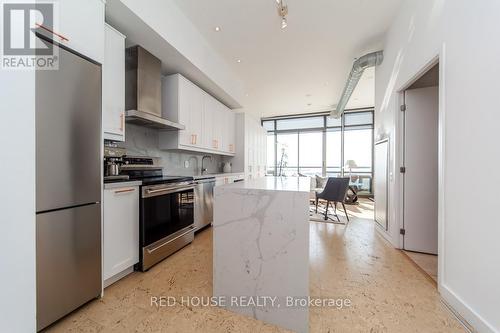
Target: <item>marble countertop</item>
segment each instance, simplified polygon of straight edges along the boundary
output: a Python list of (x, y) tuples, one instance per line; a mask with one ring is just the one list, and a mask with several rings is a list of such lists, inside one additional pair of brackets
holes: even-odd
[(228, 190), (231, 189), (255, 190), (276, 191), (303, 192), (310, 192), (310, 177), (272, 177), (269, 176), (225, 185), (221, 187)]

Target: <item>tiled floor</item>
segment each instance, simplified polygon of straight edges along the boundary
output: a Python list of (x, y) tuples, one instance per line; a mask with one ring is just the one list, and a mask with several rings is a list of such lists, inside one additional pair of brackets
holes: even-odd
[[(458, 322), (443, 306), (434, 286), (401, 252), (390, 247), (374, 230), (371, 208), (372, 204), (364, 200), (359, 206), (347, 206), (353, 217), (348, 227), (328, 223), (314, 222), (310, 224), (311, 239), (310, 256), (311, 296), (323, 297), (350, 298), (352, 305), (341, 310), (332, 308), (312, 308), (310, 314), (310, 332), (465, 332)], [(190, 307), (179, 305), (159, 309), (150, 305), (151, 296), (209, 296), (212, 292), (212, 229), (207, 229), (197, 236), (194, 242), (145, 273), (134, 273), (106, 289), (104, 298), (92, 302), (48, 329), (51, 332), (260, 332), (285, 332), (279, 328), (217, 308)]]

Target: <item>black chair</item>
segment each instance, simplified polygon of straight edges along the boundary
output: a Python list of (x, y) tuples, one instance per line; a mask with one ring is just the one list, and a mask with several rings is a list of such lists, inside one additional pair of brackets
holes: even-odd
[(326, 200), (326, 206), (324, 220), (328, 220), (328, 211), (330, 202), (334, 202), (334, 213), (339, 223), (340, 221), (339, 217), (337, 214), (337, 203), (341, 203), (343, 207), (348, 223), (349, 219), (344, 202), (349, 188), (350, 178), (338, 178), (330, 177), (327, 181), (326, 185), (322, 192), (316, 192), (316, 214), (317, 212), (319, 199)]

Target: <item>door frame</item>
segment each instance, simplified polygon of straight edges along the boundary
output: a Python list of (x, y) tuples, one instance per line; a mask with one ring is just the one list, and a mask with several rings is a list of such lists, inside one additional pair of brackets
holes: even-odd
[[(394, 164), (395, 184), (396, 195), (395, 196), (395, 214), (398, 222), (395, 226), (399, 229), (404, 227), (404, 175), (399, 171), (399, 167), (404, 165), (404, 114), (400, 110), (400, 106), (404, 104), (404, 94), (406, 90), (436, 64), (439, 63), (439, 84), (438, 88), (439, 104), (438, 108), (439, 112), (438, 121), (438, 284), (438, 290), (440, 291), (444, 281), (445, 249), (444, 243), (445, 217), (445, 177), (446, 156), (445, 152), (446, 148), (445, 140), (446, 128), (445, 124), (446, 114), (445, 91), (445, 72), (446, 64), (445, 60), (446, 48), (444, 43), (441, 48), (429, 59), (421, 66), (414, 73), (409, 80), (396, 89), (397, 97), (397, 108), (395, 120), (395, 142), (394, 146), (395, 158)], [(400, 235), (398, 229), (399, 239), (399, 248), (403, 249), (404, 236)]]

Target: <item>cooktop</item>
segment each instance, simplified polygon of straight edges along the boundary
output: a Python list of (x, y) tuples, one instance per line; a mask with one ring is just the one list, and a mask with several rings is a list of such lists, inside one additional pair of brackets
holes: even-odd
[(184, 176), (166, 176), (162, 175), (164, 176), (147, 177), (139, 178), (134, 178), (134, 179), (142, 181), (142, 185), (151, 185), (168, 183), (183, 182), (193, 181), (194, 177)]

